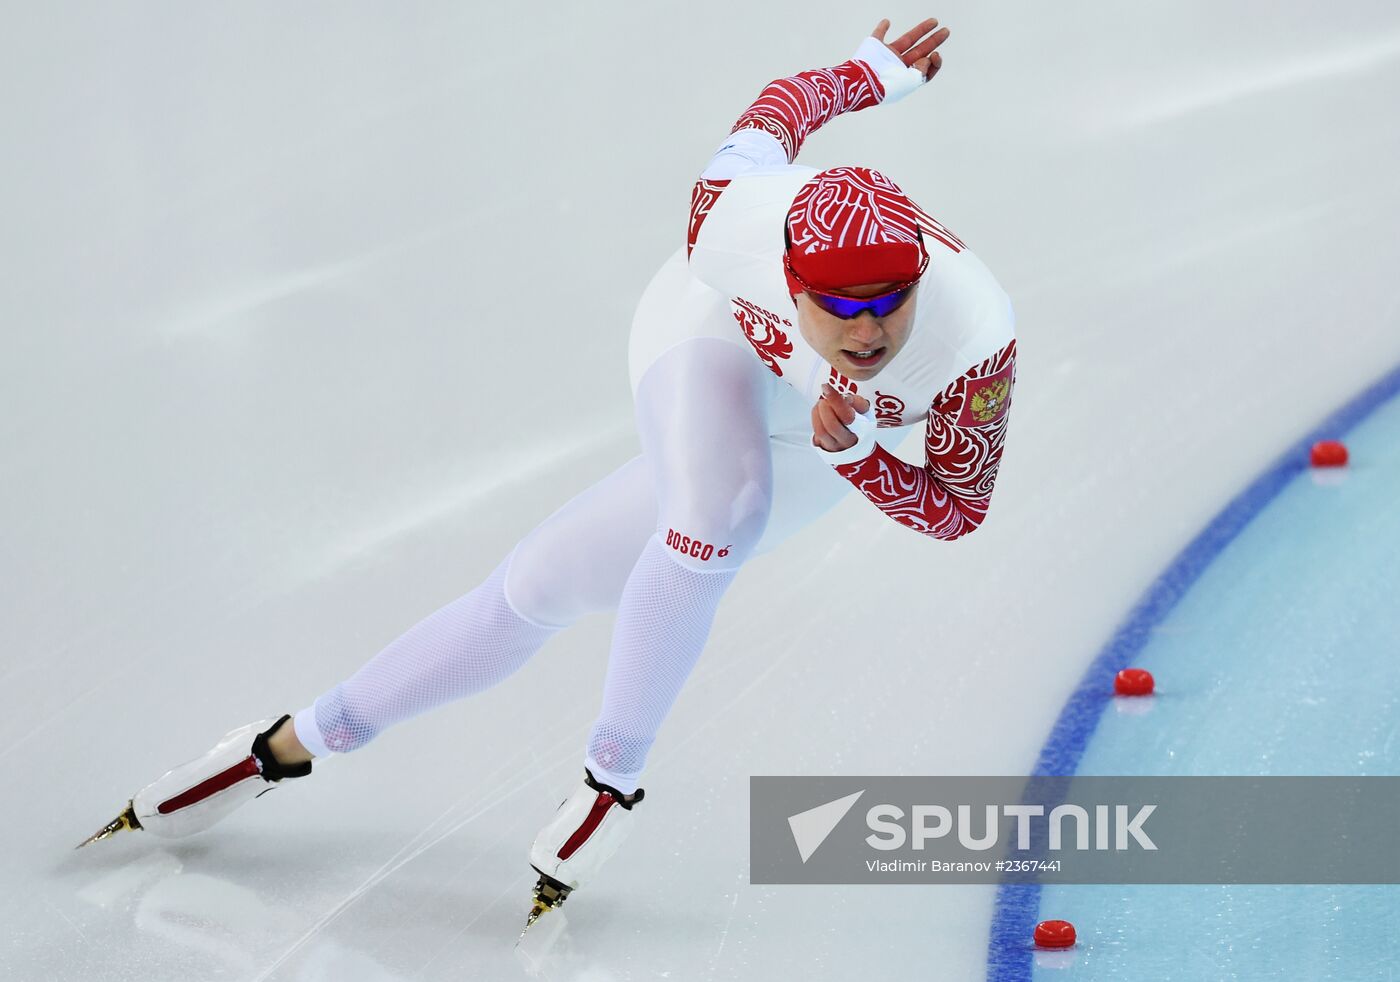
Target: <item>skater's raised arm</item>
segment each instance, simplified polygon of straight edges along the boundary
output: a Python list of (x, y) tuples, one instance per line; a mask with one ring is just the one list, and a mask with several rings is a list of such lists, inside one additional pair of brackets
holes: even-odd
[(747, 171), (794, 162), (806, 137), (840, 114), (898, 100), (931, 79), (941, 66), (941, 56), (936, 50), (950, 34), (931, 17), (892, 42), (883, 41), (891, 23), (882, 19), (849, 60), (830, 68), (810, 70), (770, 82), (737, 121), (727, 139), (711, 159), (693, 190), (688, 241), (692, 246), (704, 217), (729, 181)]
[(935, 50), (950, 34), (929, 18), (889, 44), (883, 41), (891, 22), (882, 20), (849, 60), (830, 68), (810, 70), (770, 82), (737, 121), (727, 140), (701, 175), (710, 180), (731, 178), (752, 167), (794, 162), (806, 137), (836, 116), (902, 98), (933, 77), (941, 65), (941, 55)]

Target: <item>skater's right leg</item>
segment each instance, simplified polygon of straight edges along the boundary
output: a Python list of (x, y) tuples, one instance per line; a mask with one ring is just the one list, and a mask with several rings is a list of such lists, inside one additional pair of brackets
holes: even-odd
[(135, 794), (123, 814), (87, 841), (104, 838), (124, 828), (144, 828), (161, 835), (184, 835), (203, 830), (243, 803), (282, 781), (310, 773), (312, 756), (355, 749), (393, 723), (495, 684), (520, 667), (555, 632), (590, 611), (614, 608), (638, 552), (654, 529), (655, 504), (649, 471), (635, 459), (576, 497), (530, 533), (479, 587), (424, 619), (384, 649), (356, 673), (292, 719), (267, 720), (231, 731), (212, 750), (178, 767)]
[(435, 707), (487, 689), (521, 668), (550, 636), (592, 611), (613, 609), (637, 555), (654, 527), (656, 508), (649, 470), (639, 458), (626, 464), (567, 503), (522, 540), (479, 587), (415, 624), (354, 674), (295, 715), (294, 728), (272, 747), (284, 762), (357, 750), (390, 726)]
[[(355, 750), (383, 728), (441, 703), (486, 689), (518, 669), (551, 634), (590, 613), (614, 609), (636, 556), (651, 529), (656, 506), (650, 471), (638, 456), (575, 497), (530, 532), (483, 585), (415, 625), (348, 680), (296, 715), (294, 726), (281, 727), (269, 742), (272, 753), (284, 764), (302, 763), (331, 751)], [(357, 737), (337, 747), (322, 734), (341, 731)]]
[(534, 622), (522, 616), (510, 603), (504, 589), (511, 558), (507, 556), (481, 585), (426, 617), (388, 645), (350, 677), (294, 715), (296, 737), (306, 750), (318, 757), (358, 750), (388, 727), (443, 704), (488, 689), (519, 669), (561, 625)]

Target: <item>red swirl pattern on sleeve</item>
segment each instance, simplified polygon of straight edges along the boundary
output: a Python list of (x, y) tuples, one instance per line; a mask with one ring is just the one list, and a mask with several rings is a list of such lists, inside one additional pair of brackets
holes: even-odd
[(702, 180), (695, 183), (692, 192), (687, 237), (687, 256), (689, 256), (694, 247), (700, 228), (715, 202), (730, 182), (729, 180)]
[(907, 527), (939, 539), (952, 540), (977, 529), (987, 512), (1003, 448), (1015, 371), (1015, 340), (995, 355), (966, 372), (935, 398), (929, 412), (924, 467), (913, 466), (879, 447), (863, 461), (837, 466), (836, 470), (888, 516)]
[(796, 159), (803, 142), (808, 135), (838, 115), (878, 105), (884, 96), (884, 91), (874, 71), (862, 61), (850, 60), (832, 68), (807, 71), (769, 83), (745, 113), (740, 116), (731, 132), (747, 129), (759, 129), (772, 135), (781, 143), (790, 162)]
[[(731, 133), (746, 129), (757, 129), (776, 137), (790, 162), (795, 159), (806, 136), (838, 115), (878, 105), (884, 96), (884, 91), (874, 71), (862, 61), (850, 60), (832, 68), (813, 70), (770, 82), (733, 126)], [(687, 255), (692, 250), (704, 221), (716, 200), (728, 184), (728, 180), (700, 180), (693, 187), (687, 238)]]

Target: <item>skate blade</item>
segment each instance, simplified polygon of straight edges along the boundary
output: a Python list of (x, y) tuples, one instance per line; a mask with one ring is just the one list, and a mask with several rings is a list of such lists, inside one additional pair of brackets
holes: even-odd
[(535, 900), (527, 916), (526, 923), (519, 936), (516, 943), (518, 945), (523, 941), (527, 933), (543, 913), (553, 909), (548, 905)]
[(541, 873), (533, 891), (531, 909), (528, 914), (526, 923), (516, 943), (517, 947), (534, 923), (547, 911), (553, 911), (561, 907), (571, 892), (570, 888), (548, 876)]
[(129, 802), (125, 810), (116, 818), (101, 829), (77, 845), (74, 849), (79, 849), (95, 842), (107, 839), (123, 830), (140, 830), (141, 826), (134, 812), (133, 802)]
[[(515, 955), (528, 976), (537, 977), (552, 963), (556, 965), (562, 953), (557, 949), (566, 929), (567, 922), (565, 913), (557, 908), (540, 907), (531, 910), (532, 918), (514, 946)], [(535, 921), (546, 911), (551, 911), (542, 924)]]

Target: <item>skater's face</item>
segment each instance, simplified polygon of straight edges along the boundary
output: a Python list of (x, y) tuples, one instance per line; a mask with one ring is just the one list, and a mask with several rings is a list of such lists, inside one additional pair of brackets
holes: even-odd
[[(867, 309), (853, 318), (843, 319), (821, 308), (804, 292), (796, 295), (799, 328), (803, 337), (825, 361), (852, 380), (861, 381), (875, 377), (901, 349), (907, 340), (913, 321), (917, 300), (917, 289), (899, 307), (880, 318)], [(842, 293), (854, 297), (871, 297), (886, 293), (899, 285), (894, 283), (877, 283), (842, 289)]]

